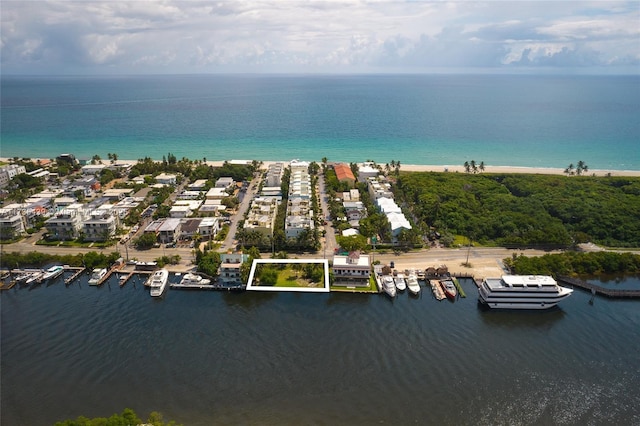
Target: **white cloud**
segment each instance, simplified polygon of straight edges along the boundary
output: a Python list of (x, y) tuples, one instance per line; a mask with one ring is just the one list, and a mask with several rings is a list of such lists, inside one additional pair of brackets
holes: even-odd
[(637, 71), (640, 66), (640, 8), (637, 2), (526, 1), (450, 2), (400, 1), (251, 0), (214, 2), (169, 0), (163, 1), (3, 1), (1, 37), (3, 72), (28, 72), (51, 73), (80, 72), (156, 72), (292, 71), (315, 72), (333, 71), (354, 72), (365, 70), (387, 72), (428, 70), (434, 68), (513, 68), (521, 66), (625, 68)]

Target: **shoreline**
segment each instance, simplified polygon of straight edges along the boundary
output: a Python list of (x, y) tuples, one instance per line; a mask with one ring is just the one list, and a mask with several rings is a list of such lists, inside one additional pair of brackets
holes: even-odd
[[(501, 166), (485, 165), (485, 169), (482, 173), (504, 173), (527, 174), (565, 175), (563, 168), (545, 167), (513, 166)], [(431, 165), (409, 164), (401, 164), (400, 171), (413, 172), (423, 172), (466, 173), (463, 165)], [(590, 169), (582, 176), (604, 176), (627, 177), (640, 177), (640, 170)], [(221, 167), (225, 161), (234, 162), (253, 161), (251, 160), (231, 160), (220, 160), (206, 161), (207, 165), (215, 167)], [(271, 164), (281, 162), (287, 164), (292, 160), (269, 160), (263, 161), (263, 167), (267, 167)], [(120, 165), (127, 164), (135, 164), (139, 160), (119, 159), (115, 163)], [(6, 157), (0, 157), (0, 161), (5, 162), (9, 162), (14, 159)], [(32, 161), (45, 160), (45, 158), (30, 158)], [(108, 165), (110, 160), (102, 160), (103, 164)], [(340, 161), (331, 161), (330, 164), (335, 163), (340, 163)]]

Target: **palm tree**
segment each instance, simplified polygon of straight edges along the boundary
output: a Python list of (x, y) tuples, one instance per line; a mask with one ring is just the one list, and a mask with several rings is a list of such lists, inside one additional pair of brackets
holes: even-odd
[(399, 174), (401, 163), (400, 165), (400, 160), (398, 160), (397, 162), (396, 160), (395, 167), (395, 175), (398, 176)]
[(579, 160), (576, 167), (576, 174), (581, 176), (582, 172), (586, 172), (588, 170), (588, 166), (583, 162), (585, 161)]
[(471, 160), (470, 165), (471, 168), (474, 174), (477, 173), (478, 169), (475, 160)]
[(470, 169), (471, 169), (470, 165), (468, 161), (465, 161), (464, 166), (465, 171), (466, 173), (470, 173)]
[(479, 168), (482, 173), (485, 169), (485, 166), (483, 161), (481, 161), (479, 167)]
[(572, 162), (564, 171), (565, 174), (569, 175), (573, 175), (574, 173), (574, 166)]

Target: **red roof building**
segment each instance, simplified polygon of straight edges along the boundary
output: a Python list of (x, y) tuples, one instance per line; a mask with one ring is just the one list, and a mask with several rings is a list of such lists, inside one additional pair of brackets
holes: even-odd
[(340, 163), (333, 166), (338, 180), (342, 182), (342, 181), (346, 181), (353, 185), (355, 184), (355, 177), (349, 165), (344, 163)]

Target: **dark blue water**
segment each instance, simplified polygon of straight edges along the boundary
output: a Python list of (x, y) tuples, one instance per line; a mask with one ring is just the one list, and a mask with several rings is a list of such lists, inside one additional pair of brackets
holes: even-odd
[(395, 76), (227, 76), (175, 76), (93, 77), (1, 77), (1, 156), (52, 157), (67, 151), (86, 158), (115, 152), (122, 159), (136, 159), (148, 156), (158, 159), (170, 152), (180, 158), (287, 160), (291, 159), (361, 161), (369, 159), (384, 163), (393, 159), (405, 164), (459, 164), (472, 159), (490, 165), (562, 167), (583, 159), (591, 169), (640, 170), (640, 157), (637, 146), (640, 136), (640, 76), (491, 76), (447, 75)]
[(599, 299), (589, 305), (590, 293), (577, 291), (557, 309), (544, 312), (495, 312), (478, 309), (474, 284), (463, 282), (467, 299), (437, 302), (425, 291), (420, 299), (401, 294), (394, 302), (382, 295), (193, 292), (169, 290), (163, 300), (154, 300), (136, 279), (119, 288), (115, 277), (101, 288), (87, 286), (87, 276), (66, 288), (61, 279), (51, 286), (1, 292), (2, 425), (44, 425), (80, 415), (107, 416), (129, 406), (143, 416), (155, 409), (186, 425), (235, 424), (285, 425), (292, 424), (471, 424), (640, 424), (640, 378), (640, 302)]

